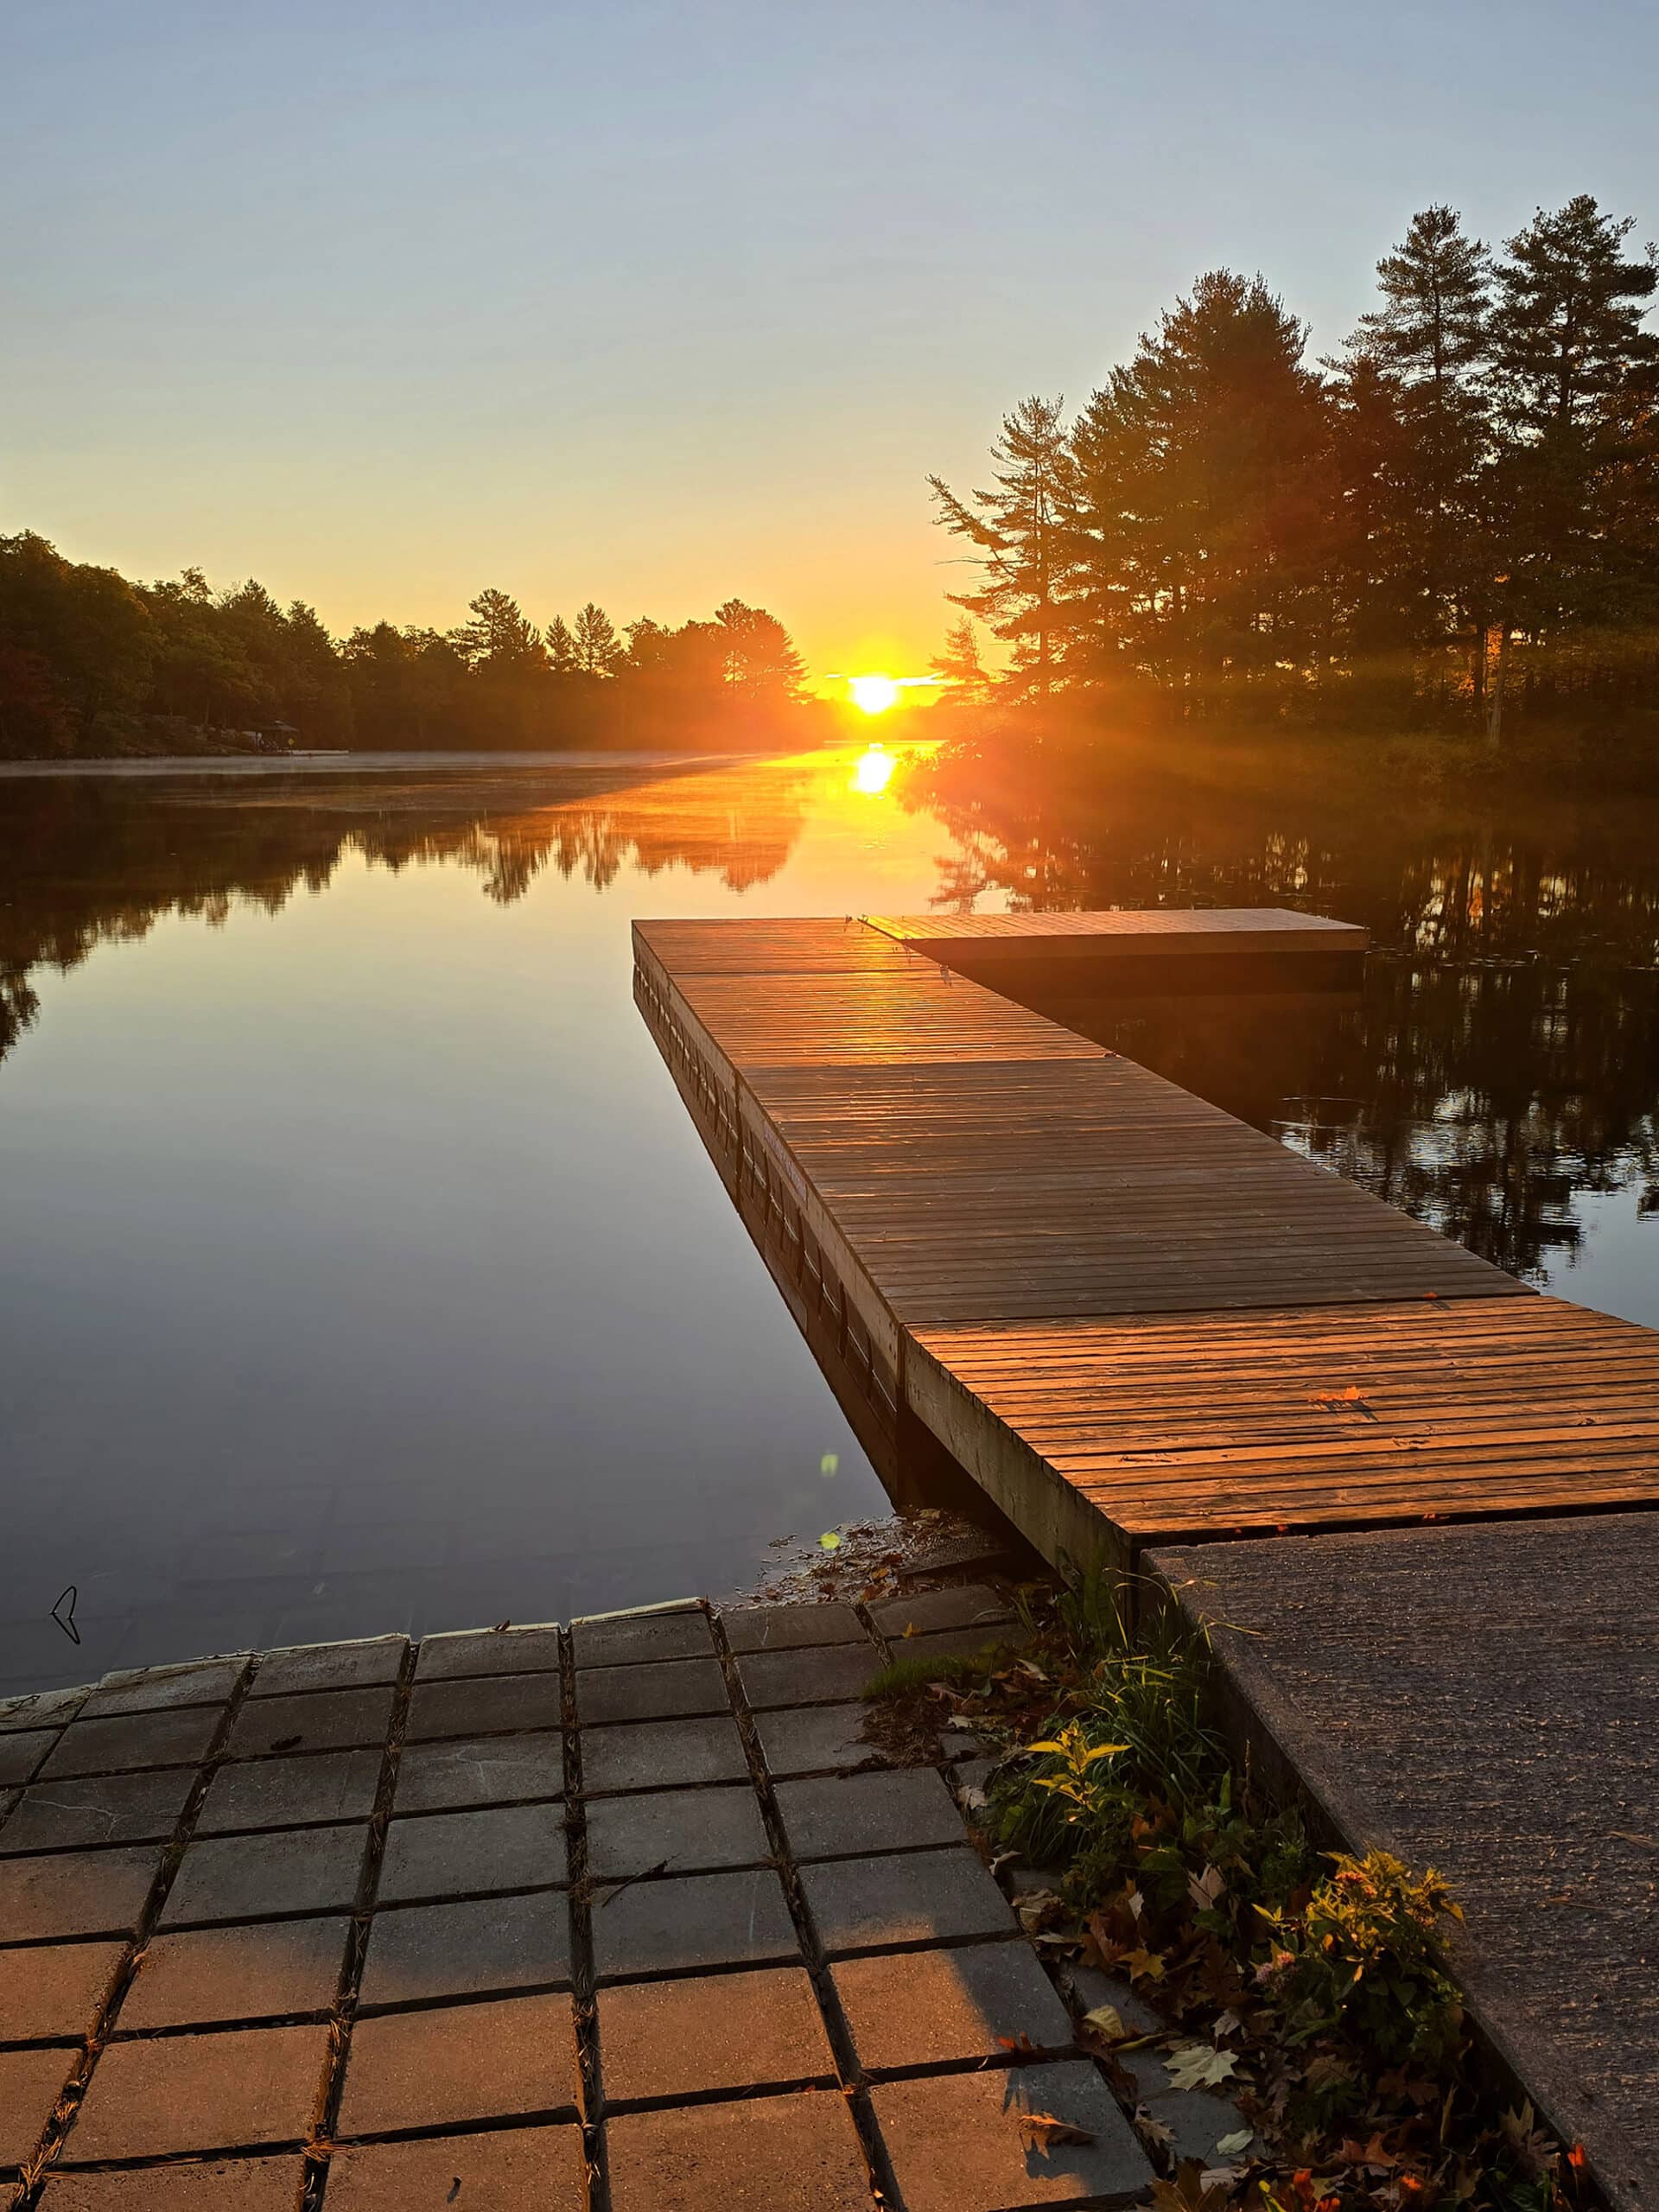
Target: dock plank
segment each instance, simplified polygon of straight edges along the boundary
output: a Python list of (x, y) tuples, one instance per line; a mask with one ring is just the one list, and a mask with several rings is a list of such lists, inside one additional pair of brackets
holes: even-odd
[(1004, 956), (1011, 961), (1096, 962), (1119, 958), (1304, 952), (1359, 954), (1367, 947), (1368, 931), (1361, 926), (1281, 908), (1128, 910), (990, 914), (869, 915), (869, 925), (939, 960), (948, 960), (959, 951), (985, 963)]

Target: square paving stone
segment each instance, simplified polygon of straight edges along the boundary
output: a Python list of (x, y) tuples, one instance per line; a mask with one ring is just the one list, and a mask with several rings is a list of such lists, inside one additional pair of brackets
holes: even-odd
[(938, 1774), (929, 1768), (873, 1774), (858, 1774), (780, 1783), (776, 1794), (790, 1848), (799, 1860), (960, 1842), (964, 1834), (961, 1815)]
[(221, 1767), (211, 1784), (195, 1828), (198, 1834), (319, 1823), (339, 1820), (366, 1821), (373, 1810), (382, 1764), (380, 1751), (366, 1749), (241, 1762)]
[(43, 1779), (197, 1763), (205, 1757), (221, 1723), (222, 1708), (190, 1707), (146, 1713), (77, 1720), (65, 1731), (56, 1749), (41, 1770)]
[(868, 2072), (1000, 2056), (1022, 2037), (1038, 2050), (1067, 2050), (1073, 2044), (1072, 2022), (1031, 1948), (1024, 1942), (992, 1943), (842, 1960), (831, 1970), (861, 2065)]
[(696, 1969), (724, 1965), (793, 1961), (799, 1948), (779, 1874), (769, 1869), (638, 1882), (594, 1898), (591, 1918), (595, 1972), (605, 1978)]
[(697, 2093), (803, 2082), (836, 2075), (835, 2061), (810, 1981), (803, 1969), (787, 1967), (702, 1978), (632, 1984), (603, 1990), (598, 1998), (601, 2064), (607, 2103), (679, 2098)]
[(417, 1681), (529, 1672), (557, 1672), (561, 1663), (559, 1631), (556, 1624), (517, 1629), (448, 1633), (423, 1638), (416, 1669)]
[(756, 1652), (741, 1656), (737, 1662), (740, 1679), (748, 1703), (756, 1709), (844, 1701), (857, 1696), (884, 1663), (874, 1646), (847, 1644), (796, 1650)]
[(334, 2003), (351, 1925), (343, 1916), (211, 1929), (155, 1937), (147, 1947), (118, 2016), (118, 2032), (214, 2024), (324, 2011)]
[(560, 1798), (564, 1786), (563, 1737), (556, 1732), (537, 1734), (405, 1745), (399, 1757), (393, 1806), (395, 1814), (431, 1812), (527, 1800)]
[(906, 1943), (941, 1943), (967, 1936), (1009, 1931), (1016, 1926), (1005, 1897), (978, 1859), (965, 1847), (818, 1864), (802, 1869), (803, 1887), (824, 1949), (834, 1952), (890, 1948)]
[(562, 1723), (563, 1695), (561, 1676), (550, 1673), (507, 1676), (416, 1681), (411, 1699), (405, 1733), (409, 1740), (558, 1728)]
[(400, 1673), (409, 1641), (400, 1635), (358, 1641), (292, 1647), (264, 1653), (251, 1688), (251, 1699), (395, 1683)]
[(1011, 1602), (1000, 1592), (986, 1585), (949, 1586), (927, 1592), (897, 1595), (870, 1605), (871, 1617), (889, 1639), (904, 1639), (908, 1629), (918, 1633), (935, 1630), (973, 1629), (983, 1625), (989, 1633), (995, 1624), (1009, 1621), (1014, 1614)]
[(60, 2049), (15, 2052), (0, 2051), (0, 2169), (20, 2166), (30, 2158), (62, 2091), (69, 2074), (79, 2063), (78, 2052)]
[(250, 1700), (244, 1704), (232, 1727), (228, 1750), (233, 1759), (283, 1751), (315, 1751), (383, 1745), (390, 1728), (393, 1696), (391, 1688), (375, 1688)]
[(577, 1718), (582, 1726), (727, 1712), (731, 1703), (719, 1662), (712, 1658), (588, 1669), (577, 1678)]
[(170, 1838), (196, 1778), (195, 1769), (155, 1770), (104, 1777), (45, 1782), (22, 1793), (0, 1828), (0, 1854), (98, 1844), (129, 1843)]
[(553, 1986), (570, 1980), (569, 1897), (560, 1891), (380, 1911), (372, 1925), (361, 1992), (362, 2004), (374, 2006)]
[(727, 1611), (720, 1617), (730, 1647), (734, 1653), (820, 1646), (838, 1643), (868, 1643), (868, 1635), (851, 1606), (838, 1603), (788, 1604)]
[(752, 1865), (771, 1857), (771, 1848), (753, 1791), (745, 1785), (671, 1790), (596, 1800), (586, 1816), (589, 1872), (597, 1877), (625, 1877), (652, 1871), (675, 1872), (697, 1869)]
[(293, 2212), (304, 2172), (300, 2158), (291, 2156), (248, 2160), (212, 2161), (99, 2174), (59, 2173), (48, 2177), (41, 2212)]
[(996, 1649), (1016, 1649), (1031, 1641), (1028, 1632), (1016, 1621), (998, 1626), (939, 1630), (908, 1637), (893, 1643), (894, 1658), (910, 1660), (919, 1658), (932, 1660), (952, 1657), (977, 1658), (982, 1653)]
[(698, 1608), (678, 1611), (576, 1621), (570, 1629), (576, 1669), (715, 1656), (715, 1647), (708, 1617)]
[(346, 1827), (298, 1829), (193, 1841), (186, 1851), (162, 1916), (163, 1925), (245, 1920), (281, 1913), (319, 1913), (353, 1909), (368, 1833), (366, 1823)]
[[(1109, 2205), (1133, 2201), (1151, 2188), (1152, 2171), (1131, 2127), (1091, 2064), (1073, 2062), (938, 2076), (878, 2085), (869, 2092), (883, 2145), (907, 2212), (1017, 2212), (1049, 2203)], [(1023, 2116), (1040, 2113), (1058, 2118), (1092, 2139), (1085, 2143), (1035, 2142), (1021, 2124)]]
[(377, 1904), (417, 1898), (435, 1898), (563, 1883), (568, 1878), (563, 1808), (553, 1802), (401, 1818), (391, 1821), (377, 1893)]
[(121, 1943), (96, 1942), (0, 1951), (0, 2043), (82, 2037), (89, 2033), (103, 2005), (125, 1950)]
[(496, 2130), (470, 2135), (342, 2147), (330, 2163), (327, 2194), (330, 2212), (439, 2212), (451, 2204), (467, 2212), (582, 2212), (586, 2203), (586, 2171), (580, 2130), (574, 2126), (556, 2124), (538, 2128)]
[(154, 1846), (0, 1860), (0, 1929), (10, 1941), (20, 1942), (45, 1938), (130, 1933), (135, 1929), (160, 1864), (162, 1848)]
[(59, 1738), (55, 1730), (20, 1730), (0, 1734), (0, 1786), (21, 1784), (29, 1782)]
[(543, 1995), (372, 2017), (354, 2024), (348, 2056), (339, 2133), (348, 2137), (574, 2108), (576, 2082), (575, 2023), (571, 1997)]
[(1141, 2063), (1135, 2077), (1142, 2091), (1156, 2089), (1158, 2093), (1143, 2095), (1142, 2101), (1150, 2119), (1170, 2130), (1166, 2152), (1176, 2164), (1195, 2158), (1205, 2165), (1228, 2163), (1217, 2154), (1217, 2146), (1222, 2139), (1252, 2126), (1227, 2099), (1202, 2089), (1185, 2091), (1169, 2088), (1162, 2065)]
[(768, 1770), (774, 1778), (830, 1769), (845, 1770), (889, 1764), (889, 1755), (862, 1732), (872, 1708), (861, 1701), (856, 1703), (772, 1710), (756, 1715), (755, 1726)]
[(612, 2212), (869, 2212), (872, 2199), (862, 2150), (847, 2101), (837, 2090), (810, 2090), (776, 2097), (622, 2115), (608, 2120), (606, 2129)]
[(33, 1781), (33, 1773), (58, 1738), (58, 1731), (49, 1727), (18, 1727), (0, 1738), (0, 1788), (10, 1783)]
[(585, 1794), (748, 1779), (747, 1758), (734, 1721), (724, 1716), (636, 1725), (585, 1732), (582, 1742), (582, 1777)]
[(317, 2112), (329, 2050), (329, 2029), (319, 2024), (111, 2043), (103, 2052), (61, 2157), (69, 2164), (304, 2139)]
[(228, 1658), (108, 1673), (87, 1694), (80, 1716), (85, 1719), (192, 1706), (221, 1705), (227, 1700), (246, 1662), (245, 1658)]
[(28, 1693), (0, 1700), (0, 1732), (56, 1729), (75, 1717), (89, 1692), (83, 1687), (74, 1688)]

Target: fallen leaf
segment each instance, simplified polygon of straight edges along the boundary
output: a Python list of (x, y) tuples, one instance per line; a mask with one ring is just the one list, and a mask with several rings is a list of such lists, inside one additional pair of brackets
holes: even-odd
[(1230, 2134), (1219, 2139), (1215, 2146), (1216, 2150), (1225, 2157), (1231, 2157), (1248, 2150), (1254, 2140), (1254, 2131), (1245, 2128)]
[(1217, 2084), (1236, 2073), (1237, 2062), (1234, 2054), (1197, 2043), (1177, 2048), (1164, 2063), (1173, 2089), (1186, 2091)]
[(1224, 1878), (1217, 1869), (1211, 1865), (1206, 1865), (1201, 1876), (1188, 1876), (1188, 1892), (1198, 1910), (1212, 1909), (1225, 1892), (1227, 1885)]
[(1020, 2115), (1020, 2133), (1033, 2147), (1044, 2150), (1054, 2144), (1089, 2145), (1097, 2140), (1094, 2133), (1050, 2113), (1027, 2111)]
[(1116, 2007), (1107, 2004), (1094, 2008), (1084, 2015), (1084, 2024), (1110, 2041), (1116, 2042), (1125, 2039), (1129, 2033)]

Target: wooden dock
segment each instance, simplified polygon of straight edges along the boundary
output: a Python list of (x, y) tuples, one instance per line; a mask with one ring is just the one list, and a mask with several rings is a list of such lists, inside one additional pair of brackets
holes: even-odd
[(1280, 910), (1224, 912), (636, 923), (636, 994), (704, 1139), (786, 1300), (884, 1475), (920, 1448), (944, 1449), (1048, 1558), (1105, 1553), (1127, 1564), (1146, 1544), (1637, 1505), (1659, 1497), (1659, 1335), (1546, 1297), (1205, 1102), (961, 973), (964, 956), (1063, 979), (1151, 955), (1165, 976), (1274, 949), (1281, 981), (1297, 963), (1353, 959), (1364, 932)]

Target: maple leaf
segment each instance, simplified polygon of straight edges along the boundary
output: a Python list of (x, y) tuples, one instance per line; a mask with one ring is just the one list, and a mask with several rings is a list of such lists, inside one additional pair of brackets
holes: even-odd
[(1122, 1952), (1120, 1961), (1133, 1980), (1147, 1979), (1156, 1981), (1163, 1980), (1166, 1974), (1166, 1961), (1162, 1955), (1153, 1953), (1143, 1947)]
[(1236, 2073), (1237, 2063), (1235, 2054), (1196, 2043), (1177, 2048), (1164, 2063), (1173, 2088), (1183, 2091), (1213, 2086)]
[(1196, 1908), (1200, 1910), (1213, 1909), (1225, 1892), (1227, 1886), (1224, 1878), (1213, 1865), (1206, 1865), (1201, 1876), (1195, 1877), (1189, 1874), (1187, 1880), (1188, 1892)]
[(1090, 2145), (1097, 2139), (1094, 2133), (1051, 2113), (1038, 2112), (1024, 2112), (1020, 2114), (1020, 2132), (1033, 2149), (1043, 2151), (1056, 2144)]

